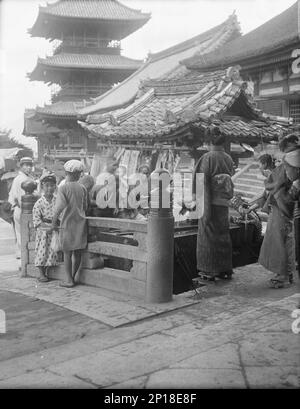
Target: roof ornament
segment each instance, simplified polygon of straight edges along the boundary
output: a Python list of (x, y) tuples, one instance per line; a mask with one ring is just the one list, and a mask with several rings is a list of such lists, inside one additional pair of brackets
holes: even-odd
[(241, 79), (240, 73), (241, 67), (240, 65), (236, 65), (236, 66), (229, 67), (226, 71), (226, 77), (230, 79), (232, 83), (233, 82), (240, 81)]
[(189, 109), (186, 109), (182, 112), (181, 117), (182, 120), (187, 123), (190, 122), (191, 122), (197, 119), (197, 113), (191, 108), (187, 108)]
[(240, 71), (241, 67), (239, 65), (235, 65), (237, 66), (228, 67), (225, 74), (222, 78), (218, 86), (217, 91), (218, 92), (223, 91), (226, 86), (232, 82), (233, 83), (237, 83), (237, 82), (241, 83), (242, 81), (242, 79), (240, 75)]
[(109, 120), (110, 124), (114, 126), (118, 126), (119, 124), (119, 123), (115, 116), (111, 114), (109, 116)]
[(164, 117), (164, 122), (166, 122), (168, 124), (177, 123), (177, 118), (175, 114), (170, 110), (166, 109)]

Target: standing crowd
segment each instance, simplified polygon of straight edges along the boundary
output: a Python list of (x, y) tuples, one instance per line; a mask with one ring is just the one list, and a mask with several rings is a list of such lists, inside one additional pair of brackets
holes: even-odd
[[(105, 217), (131, 218), (146, 220), (147, 206), (139, 209), (128, 208), (126, 199), (129, 189), (128, 181), (125, 176), (126, 172), (113, 158), (108, 161), (104, 170), (95, 180), (89, 175), (84, 175), (84, 167), (81, 161), (71, 160), (65, 163), (64, 168), (66, 177), (58, 186), (55, 174), (45, 170), (39, 181), (40, 197), (35, 204), (33, 210), (33, 225), (36, 230), (35, 265), (40, 269), (39, 281), (44, 282), (48, 281), (47, 273), (49, 267), (56, 265), (58, 247), (63, 251), (66, 280), (60, 284), (65, 287), (73, 287), (80, 269), (82, 252), (87, 247), (87, 234), (86, 215)], [(259, 263), (275, 275), (270, 281), (272, 288), (282, 288), (292, 283), (296, 272), (296, 258), (299, 265), (299, 219), (294, 219), (294, 214), (299, 214), (300, 204), (300, 148), (297, 134), (290, 134), (279, 140), (279, 147), (285, 156), (277, 167), (271, 155), (265, 154), (259, 158), (261, 172), (265, 178), (265, 189), (263, 195), (252, 204), (239, 210), (243, 215), (258, 209), (268, 214), (268, 222), (259, 257)], [(194, 175), (200, 173), (204, 174), (204, 204), (203, 215), (198, 219), (197, 254), (197, 270), (201, 280), (212, 281), (216, 279), (230, 279), (233, 273), (232, 258), (232, 246), (229, 225), (229, 210), (234, 193), (234, 186), (231, 178), (234, 173), (234, 164), (230, 155), (225, 152), (225, 138), (217, 128), (212, 132), (210, 151), (201, 156), (195, 166)], [(9, 195), (9, 201), (13, 209), (13, 220), (17, 246), (17, 258), (20, 258), (20, 228), (22, 183), (30, 181), (33, 162), (31, 158), (22, 158), (20, 162), (20, 172), (13, 182)], [(139, 171), (145, 175), (147, 193), (150, 169), (144, 165)], [(108, 182), (117, 175), (117, 189), (110, 189), (114, 184)], [(100, 206), (102, 192), (105, 196), (106, 209)], [(193, 203), (197, 201), (195, 187), (193, 182)], [(118, 207), (109, 203), (118, 203)]]

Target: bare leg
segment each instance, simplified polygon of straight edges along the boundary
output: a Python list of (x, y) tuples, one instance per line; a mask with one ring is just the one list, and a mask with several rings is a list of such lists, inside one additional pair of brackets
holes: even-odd
[(82, 250), (75, 250), (73, 253), (74, 257), (73, 268), (72, 274), (73, 272), (73, 279), (75, 282), (76, 273), (77, 275), (80, 269), (82, 254)]
[(74, 283), (72, 275), (72, 252), (70, 251), (65, 251), (64, 254), (64, 265), (66, 276), (66, 283), (71, 284), (73, 284)]
[(47, 269), (43, 266), (38, 266), (39, 271), (40, 275), (38, 278), (39, 281), (44, 282), (48, 281), (48, 279), (45, 274), (46, 270)]
[(16, 239), (16, 258), (19, 259), (21, 258), (21, 237), (20, 230), (21, 230), (20, 226), (21, 212), (20, 208), (16, 207), (14, 210), (14, 216), (13, 214), (14, 220), (14, 228)]

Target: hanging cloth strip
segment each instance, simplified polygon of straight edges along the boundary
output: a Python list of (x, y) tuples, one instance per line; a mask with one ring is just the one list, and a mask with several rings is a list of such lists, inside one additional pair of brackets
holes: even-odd
[(95, 180), (97, 176), (98, 176), (101, 171), (101, 163), (100, 156), (96, 154), (93, 157), (92, 163), (91, 165), (90, 174)]
[(129, 177), (133, 174), (137, 172), (138, 163), (138, 159), (140, 154), (140, 151), (131, 151), (129, 164), (127, 174), (128, 178)]
[[(130, 159), (130, 150), (124, 150), (124, 152), (122, 156), (120, 161), (119, 166), (123, 166), (126, 167), (127, 172), (128, 172), (128, 168)], [(127, 174), (128, 176), (128, 173)]]

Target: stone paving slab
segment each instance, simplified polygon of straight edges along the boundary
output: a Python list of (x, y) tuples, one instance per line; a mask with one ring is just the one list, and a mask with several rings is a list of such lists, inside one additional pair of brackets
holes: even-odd
[(86, 382), (75, 377), (63, 377), (45, 370), (38, 370), (27, 374), (26, 376), (23, 375), (8, 379), (0, 382), (1, 389), (49, 389), (57, 387), (61, 389), (91, 389), (96, 388), (91, 384)]
[[(232, 387), (239, 388), (254, 387), (257, 383), (253, 377), (252, 363), (243, 358), (243, 348), (256, 333), (255, 328), (251, 325), (239, 331), (240, 323), (244, 321), (254, 321), (263, 314), (267, 315), (272, 310), (277, 308), (279, 312), (276, 316), (270, 316), (264, 328), (269, 328), (287, 319), (284, 310), (279, 308), (283, 305), (288, 306), (291, 311), (294, 307), (295, 295), (279, 301), (269, 303), (265, 306), (240, 315), (230, 320), (223, 321), (203, 328), (181, 326), (179, 331), (171, 336), (167, 331), (157, 333), (119, 345), (58, 364), (46, 367), (50, 372), (62, 377), (75, 377), (102, 388), (119, 387), (131, 387), (156, 388), (175, 388), (190, 387), (194, 388), (215, 387), (225, 388)], [(283, 344), (287, 342), (292, 346), (289, 350), (288, 360), (283, 354), (281, 363), (277, 361), (276, 345), (271, 334), (257, 347), (252, 348), (252, 352), (258, 348), (262, 356), (271, 348), (270, 359), (261, 362), (260, 368), (272, 368), (268, 371), (273, 374), (271, 383), (277, 385), (284, 385), (291, 388), (296, 387), (297, 364), (290, 366), (291, 362), (297, 363), (299, 352), (293, 345), (299, 342), (298, 336), (289, 331), (288, 335), (284, 333)], [(206, 357), (216, 357), (210, 368)], [(263, 388), (267, 382), (262, 379), (260, 384)], [(247, 370), (250, 374), (250, 381), (247, 376)]]
[[(96, 387), (129, 389), (134, 388), (178, 388), (187, 387), (240, 388), (271, 385), (275, 387), (297, 388), (297, 366), (289, 364), (297, 362), (299, 354), (296, 346), (299, 341), (298, 336), (292, 333), (290, 328), (291, 322), (290, 313), (294, 308), (298, 294), (277, 301), (262, 304), (243, 313), (236, 312), (235, 316), (225, 319), (222, 314), (217, 313), (214, 321), (204, 326), (196, 320), (185, 324), (184, 319), (187, 310), (178, 311), (173, 314), (123, 327), (117, 328), (91, 340), (85, 345), (83, 339), (64, 349), (57, 348), (28, 356), (20, 360), (16, 359), (1, 363), (0, 378), (0, 388), (36, 384), (36, 375), (41, 368), (46, 371), (47, 387), (64, 387), (64, 385), (74, 385), (75, 380), (80, 380), (92, 388)], [(288, 358), (283, 354), (279, 363), (281, 345), (292, 345), (288, 350)], [(256, 339), (260, 332), (265, 330), (263, 342), (257, 344)], [(214, 299), (205, 300), (205, 305), (214, 304)], [(270, 374), (267, 385), (263, 375)], [(268, 359), (260, 361), (265, 352)], [(280, 330), (283, 336), (281, 342), (278, 337)], [(224, 302), (226, 297), (219, 297), (219, 301)], [(258, 360), (253, 359), (253, 353), (257, 354)], [(249, 323), (241, 329), (241, 323)], [(269, 318), (261, 321), (262, 317)], [(258, 379), (254, 376), (257, 371)]]
[(195, 296), (193, 291), (174, 296), (171, 303), (147, 304), (141, 300), (102, 289), (81, 285), (68, 289), (60, 287), (58, 281), (54, 281), (47, 283), (39, 283), (35, 278), (20, 278), (17, 270), (19, 262), (11, 256), (0, 256), (0, 289), (22, 294), (55, 304), (62, 307), (100, 321), (113, 327), (125, 325), (169, 312), (174, 311), (200, 303), (202, 304), (206, 297), (214, 297), (216, 306), (220, 303), (218, 297), (224, 295), (232, 296), (230, 309), (224, 307), (224, 319), (231, 314), (235, 303), (240, 309), (242, 303), (246, 303), (255, 295), (258, 305), (265, 302), (265, 298), (275, 298), (290, 295), (296, 288), (286, 289), (278, 291), (266, 288), (270, 274), (258, 264), (254, 264), (236, 269), (235, 279), (229, 282), (220, 282), (216, 285), (198, 288), (199, 296)]
[(170, 369), (161, 371), (156, 373), (151, 376), (147, 383), (147, 388), (159, 389), (170, 388), (170, 389), (185, 388), (197, 389), (218, 388), (216, 389), (225, 388), (244, 388), (245, 390), (246, 386), (241, 369), (204, 369)]
[(16, 261), (10, 256), (0, 256), (0, 290), (4, 290), (18, 293), (51, 303), (100, 321), (113, 327), (117, 327), (123, 325), (148, 318), (195, 304), (201, 302), (200, 298), (193, 297), (193, 293), (187, 293), (174, 296), (173, 301), (168, 303), (148, 304), (141, 300), (135, 299), (120, 295), (110, 295), (108, 298), (108, 292), (97, 288), (96, 291), (91, 287), (79, 285), (73, 288), (64, 288), (59, 286), (59, 282), (55, 280), (47, 283), (40, 283), (34, 278), (21, 278), (19, 274), (15, 272)]

